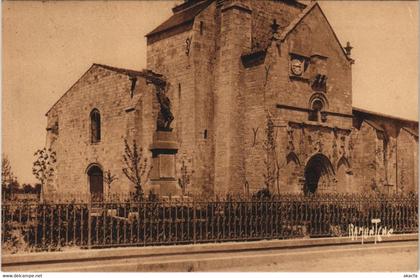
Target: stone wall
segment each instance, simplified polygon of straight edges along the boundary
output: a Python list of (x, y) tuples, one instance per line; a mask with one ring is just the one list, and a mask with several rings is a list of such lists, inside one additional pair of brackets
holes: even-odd
[(196, 113), (195, 124), (195, 137), (194, 164), (192, 168), (194, 171), (194, 177), (193, 181), (198, 191), (210, 194), (214, 192), (214, 144), (215, 140), (214, 109), (215, 75), (214, 76), (216, 51), (215, 44), (217, 33), (215, 18), (216, 10), (216, 5), (214, 3), (205, 10), (200, 13), (196, 18), (193, 25), (192, 46), (192, 50), (191, 54), (193, 58), (194, 68), (193, 76), (194, 78), (194, 88), (195, 100), (194, 104)]
[(395, 190), (406, 192), (417, 191), (418, 189), (417, 168), (417, 161), (418, 157), (417, 153), (418, 147), (418, 139), (403, 128), (400, 133), (397, 139), (397, 151), (396, 155), (397, 165), (397, 189)]
[[(316, 153), (307, 146), (313, 144), (307, 140), (312, 141), (320, 134), (325, 134), (323, 143), (326, 148), (322, 152), (329, 157), (340, 177), (339, 185), (330, 190), (346, 191), (352, 183), (348, 163), (350, 154), (343, 158), (343, 149), (338, 145), (342, 142), (346, 151), (350, 141), (349, 133), (352, 126), (351, 85), (351, 63), (344, 54), (332, 31), (318, 8), (315, 7), (289, 35), (283, 43), (273, 39), (265, 54), (264, 63), (246, 68), (244, 85), (245, 89), (245, 144), (246, 179), (252, 191), (260, 190), (263, 186), (266, 155), (263, 149), (267, 114), (272, 115), (275, 123), (275, 134), (277, 138), (276, 153), (280, 175), (279, 191), (300, 192), (306, 160)], [(339, 115), (328, 115), (326, 123), (308, 122), (308, 111), (310, 99), (315, 92), (310, 85), (311, 75), (319, 70), (328, 76), (327, 91), (323, 94), (328, 102), (327, 110)], [(325, 66), (321, 69), (317, 68), (317, 63), (310, 64), (304, 79), (293, 79), (290, 75), (290, 53), (297, 53), (309, 57), (315, 54), (321, 54), (328, 58)], [(293, 142), (293, 150), (288, 141), (288, 129), (296, 134), (296, 138), (302, 137), (302, 142)], [(303, 129), (306, 135), (297, 135), (302, 132), (296, 125), (291, 123), (304, 123), (307, 127)], [(267, 10), (264, 14), (269, 18), (276, 18), (276, 13), (269, 15)], [(260, 27), (270, 31), (270, 26), (263, 23)], [(298, 109), (277, 108), (278, 104)], [(315, 30), (324, 30), (315, 34)]]
[(168, 79), (170, 85), (169, 94), (172, 104), (175, 119), (173, 125), (174, 131), (177, 135), (180, 146), (177, 156), (177, 175), (180, 176), (180, 169), (184, 161), (191, 178), (191, 187), (186, 190), (195, 193), (206, 192), (213, 193), (214, 167), (214, 143), (215, 138), (214, 127), (214, 76), (216, 24), (214, 20), (216, 6), (215, 2), (198, 15), (195, 19), (192, 29), (170, 37), (148, 44), (147, 55), (147, 68), (162, 74)]
[[(154, 91), (153, 85), (146, 85), (145, 79), (139, 78), (132, 99), (130, 95), (132, 83), (127, 75), (114, 72), (94, 65), (68, 91), (47, 114), (49, 128), (58, 122), (58, 134), (49, 131), (47, 135), (47, 143), (57, 154), (57, 162), (56, 183), (52, 191), (69, 194), (89, 193), (87, 170), (90, 165), (99, 164), (104, 171), (109, 170), (118, 178), (112, 185), (111, 192), (119, 193), (132, 191), (132, 186), (127, 178), (122, 174), (122, 158), (124, 151), (124, 138), (131, 139), (137, 138), (138, 145), (143, 147), (144, 153), (148, 158), (152, 155), (148, 149), (151, 142), (151, 131), (155, 130), (152, 112), (153, 108), (152, 102)], [(99, 110), (101, 117), (101, 140), (97, 143), (91, 143), (90, 122), (90, 112), (95, 108)], [(138, 109), (138, 105), (144, 106), (144, 111), (134, 110), (127, 112), (133, 107)], [(136, 123), (140, 117), (142, 122)], [(139, 101), (144, 96), (144, 100)]]
[(263, 0), (259, 1), (250, 1), (248, 0), (247, 3), (252, 9), (252, 48), (257, 49), (268, 46), (265, 43), (269, 43), (272, 35), (271, 30), (271, 24), (273, 23), (273, 19), (276, 19), (277, 24), (279, 24), (280, 29), (286, 28), (298, 14), (302, 11), (302, 7), (299, 5), (293, 5), (278, 1)]
[[(192, 54), (191, 39), (194, 31), (188, 31), (163, 39), (148, 45), (147, 50), (147, 68), (164, 75), (167, 79), (169, 83), (168, 95), (171, 101), (174, 120), (172, 124), (173, 130), (177, 136), (179, 147), (178, 153), (176, 157), (177, 173), (178, 174), (183, 161), (190, 171), (196, 167), (194, 158), (195, 154), (196, 136), (196, 108), (194, 104), (196, 97), (195, 93), (194, 68), (194, 62)], [(193, 177), (192, 184), (196, 187), (197, 182)], [(197, 188), (189, 188), (188, 191), (195, 191)]]
[[(272, 1), (227, 0), (213, 2), (193, 17), (193, 21), (156, 35), (148, 41), (147, 56), (147, 68), (164, 76), (168, 82), (168, 94), (175, 119), (172, 126), (180, 146), (176, 158), (176, 177), (181, 178), (181, 166), (186, 165), (191, 182), (186, 192), (201, 194), (236, 192), (249, 194), (263, 188), (268, 159), (275, 170), (275, 180), (271, 189), (275, 192), (302, 192), (308, 162), (318, 155), (330, 163), (333, 174), (327, 178), (319, 189), (324, 192), (380, 192), (409, 191), (417, 188), (417, 160), (418, 132), (417, 123), (352, 109), (351, 70), (352, 61), (346, 54), (317, 4), (290, 30), (287, 26), (294, 23), (304, 8), (301, 4)], [(97, 163), (117, 174), (118, 179), (113, 186), (113, 190), (123, 192), (130, 190), (129, 182), (121, 173), (121, 160), (123, 149), (123, 138), (136, 139), (150, 157), (149, 147), (156, 129), (156, 118), (159, 106), (154, 95), (154, 87), (143, 78), (138, 80), (134, 97), (130, 96), (131, 82), (129, 76), (94, 65), (48, 113), (48, 128), (47, 145), (51, 144), (58, 153), (56, 191), (88, 192), (86, 170), (91, 163)], [(103, 141), (91, 145), (89, 135), (89, 113), (94, 107), (100, 110), (103, 123)], [(326, 102), (322, 111), (326, 117), (315, 121), (309, 118), (312, 101), (316, 96)], [(271, 155), (265, 151), (267, 120), (269, 116), (273, 122), (275, 148)], [(302, 76), (291, 73), (291, 61), (294, 56), (305, 61)], [(324, 75), (328, 78), (325, 88), (313, 87), (317, 75)], [(274, 18), (279, 26), (278, 34), (273, 34), (272, 26)], [(287, 30), (291, 31), (284, 38), (278, 36)], [(57, 121), (58, 135), (52, 132)], [(248, 58), (254, 62), (247, 63)]]

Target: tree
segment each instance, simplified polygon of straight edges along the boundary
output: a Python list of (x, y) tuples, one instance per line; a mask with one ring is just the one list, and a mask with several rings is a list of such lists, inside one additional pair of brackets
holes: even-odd
[(36, 189), (29, 184), (22, 184), (23, 192), (25, 194), (33, 194), (35, 190)]
[(138, 147), (134, 139), (131, 147), (126, 139), (124, 140), (125, 146), (123, 158), (125, 165), (122, 170), (124, 174), (134, 185), (134, 196), (135, 200), (140, 200), (143, 196), (143, 187), (144, 183), (148, 180), (150, 169), (148, 169), (148, 160), (144, 157), (143, 153), (143, 149)]
[(36, 179), (40, 181), (41, 187), (41, 199), (44, 200), (45, 186), (48, 182), (48, 180), (54, 176), (56, 159), (56, 153), (50, 149), (43, 148), (36, 151), (34, 155), (36, 159), (33, 164), (32, 172)]
[(16, 176), (14, 176), (10, 162), (9, 158), (4, 154), (2, 154), (2, 192), (5, 198), (6, 194), (10, 194), (16, 191), (19, 187)]
[(4, 153), (2, 156), (2, 188), (4, 188), (15, 179), (14, 174), (13, 174), (10, 162), (8, 158)]
[[(274, 140), (274, 142), (273, 149), (275, 165), (275, 176), (276, 184), (277, 194), (280, 194), (280, 171), (283, 166), (284, 168), (284, 164), (285, 164), (284, 162), (282, 166), (280, 163), (279, 155), (277, 155), (277, 153), (276, 148), (277, 150), (277, 145)], [(276, 139), (277, 137), (277, 131), (275, 137)]]
[(105, 174), (103, 178), (105, 183), (107, 184), (108, 196), (109, 198), (110, 194), (110, 191), (112, 182), (118, 179), (115, 175), (112, 174), (110, 170), (106, 170), (108, 171), (105, 171)]
[(182, 178), (178, 179), (179, 186), (181, 187), (183, 195), (184, 194), (185, 194), (186, 189), (190, 183), (190, 175), (188, 171), (187, 167), (184, 160), (182, 160), (181, 173), (181, 177)]
[(273, 185), (276, 177), (275, 176), (276, 169), (274, 167), (276, 162), (275, 157), (275, 153), (276, 145), (275, 147), (274, 128), (274, 124), (272, 120), (271, 116), (268, 112), (267, 117), (267, 124), (265, 130), (266, 137), (263, 143), (263, 149), (265, 152), (265, 158), (264, 162), (265, 168), (264, 179), (264, 183), (265, 187), (268, 191), (272, 190)]

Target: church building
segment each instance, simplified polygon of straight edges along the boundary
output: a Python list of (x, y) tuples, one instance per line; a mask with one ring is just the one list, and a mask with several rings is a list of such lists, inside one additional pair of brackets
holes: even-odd
[[(201, 194), (252, 193), (265, 188), (274, 193), (388, 193), (418, 191), (418, 122), (363, 110), (352, 106), (352, 69), (351, 44), (342, 46), (321, 8), (315, 1), (304, 4), (294, 0), (187, 0), (173, 8), (173, 16), (147, 34), (147, 70), (133, 70), (98, 64), (94, 64), (47, 112), (47, 146), (56, 152), (57, 159), (55, 175), (46, 191), (54, 193), (127, 193), (133, 190), (133, 185), (123, 174), (124, 139), (131, 143), (134, 139), (147, 159), (150, 173), (143, 190), (153, 190), (162, 195)], [(117, 177), (108, 189), (104, 183), (104, 177), (107, 170)]]

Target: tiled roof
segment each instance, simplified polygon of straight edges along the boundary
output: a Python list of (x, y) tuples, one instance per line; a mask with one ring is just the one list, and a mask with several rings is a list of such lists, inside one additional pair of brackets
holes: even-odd
[(145, 36), (148, 37), (162, 32), (173, 28), (186, 23), (191, 22), (193, 21), (195, 17), (209, 5), (214, 0), (207, 0), (205, 1), (199, 1), (195, 4), (190, 7), (174, 13), (171, 17), (156, 28), (152, 31)]

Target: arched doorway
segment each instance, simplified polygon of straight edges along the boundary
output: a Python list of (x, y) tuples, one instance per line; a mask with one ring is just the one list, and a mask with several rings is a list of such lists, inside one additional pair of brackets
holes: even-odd
[(304, 191), (305, 195), (310, 194), (314, 194), (320, 188), (320, 184), (324, 185), (328, 185), (328, 183), (334, 179), (332, 179), (335, 175), (334, 170), (330, 161), (325, 155), (321, 154), (316, 154), (310, 158), (306, 165), (304, 174), (305, 178)]
[(101, 168), (97, 165), (91, 165), (88, 169), (87, 173), (88, 175), (88, 179), (90, 192), (92, 199), (97, 200), (101, 200), (103, 197), (103, 172)]

